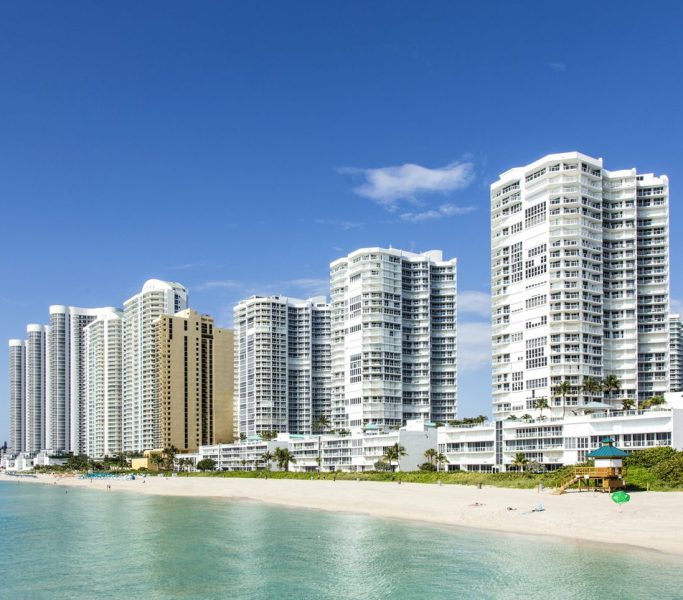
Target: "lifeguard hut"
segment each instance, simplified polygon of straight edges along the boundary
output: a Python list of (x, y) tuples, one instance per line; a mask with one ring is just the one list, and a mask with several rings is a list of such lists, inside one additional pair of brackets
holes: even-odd
[(594, 466), (590, 467), (579, 466), (575, 467), (571, 478), (557, 488), (556, 494), (561, 494), (574, 484), (578, 484), (580, 492), (583, 485), (587, 489), (597, 490), (611, 493), (616, 490), (623, 489), (625, 485), (623, 477), (624, 473), (623, 459), (628, 456), (626, 452), (614, 446), (614, 440), (610, 438), (603, 438), (600, 447), (585, 456), (594, 459)]

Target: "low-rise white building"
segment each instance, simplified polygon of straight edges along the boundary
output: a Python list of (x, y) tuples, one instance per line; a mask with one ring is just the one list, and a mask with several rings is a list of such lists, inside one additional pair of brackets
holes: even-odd
[(658, 446), (671, 446), (677, 449), (683, 449), (683, 409), (674, 406), (650, 410), (612, 411), (591, 412), (562, 419), (510, 420), (490, 422), (472, 426), (439, 428), (438, 450), (444, 453), (448, 459), (447, 470), (488, 471), (507, 471), (513, 463), (517, 454), (522, 454), (526, 460), (538, 463), (548, 469), (585, 462), (587, 453), (599, 447), (601, 438), (608, 437), (613, 438), (617, 447), (629, 451)]
[[(288, 449), (289, 434), (279, 434), (277, 439), (267, 441), (259, 439), (254, 439), (236, 443), (201, 446), (199, 450), (199, 460), (208, 458), (216, 462), (215, 470), (228, 471), (239, 471), (265, 469), (267, 465), (263, 457), (266, 452), (273, 454), (278, 447)], [(271, 462), (270, 468), (276, 470), (277, 466)], [(179, 459), (186, 455), (179, 455)]]
[(34, 465), (34, 454), (21, 452), (16, 454), (8, 453), (4, 454), (0, 460), (0, 469), (11, 472), (18, 471), (27, 471), (32, 469)]
[(300, 435), (281, 433), (273, 440), (249, 439), (238, 443), (201, 446), (198, 455), (179, 455), (175, 458), (191, 458), (195, 463), (205, 457), (216, 461), (216, 470), (238, 471), (263, 469), (269, 466), (274, 470), (278, 468), (274, 461), (267, 465), (263, 457), (268, 451), (272, 456), (278, 448), (290, 450), (296, 461), (289, 464), (289, 470), (293, 472), (316, 472), (319, 464), (323, 472), (346, 471), (359, 472), (375, 470), (375, 464), (383, 459), (389, 447), (397, 443), (405, 449), (407, 455), (400, 457), (397, 467), (399, 471), (417, 471), (420, 464), (426, 462), (425, 450), (437, 447), (437, 429), (433, 424), (415, 420), (396, 430), (386, 431), (375, 426), (367, 427), (365, 431), (348, 434)]
[(375, 464), (382, 461), (389, 448), (397, 443), (405, 449), (406, 455), (399, 458), (397, 471), (417, 471), (420, 464), (427, 462), (424, 454), (427, 449), (436, 447), (437, 430), (434, 425), (418, 420), (410, 420), (405, 426), (395, 430), (385, 431), (377, 427), (366, 427), (364, 431), (344, 436), (336, 435), (308, 436), (290, 436), (289, 447), (297, 462), (289, 466), (291, 470), (296, 472), (317, 471), (319, 460), (321, 469), (326, 472), (341, 471), (361, 472), (376, 470)]
[[(267, 465), (263, 457), (268, 451), (272, 456), (278, 448), (288, 449), (296, 461), (288, 465), (291, 472), (317, 472), (319, 467), (322, 472), (362, 472), (375, 470), (391, 446), (398, 443), (407, 452), (398, 462), (398, 471), (416, 471), (426, 460), (425, 451), (432, 448), (444, 454), (448, 461), (442, 468), (451, 471), (459, 470), (489, 472), (505, 471), (511, 468), (518, 454), (548, 470), (584, 462), (588, 453), (600, 446), (600, 439), (611, 437), (617, 447), (630, 451), (659, 446), (669, 446), (683, 451), (683, 394), (667, 394), (667, 406), (645, 410), (589, 412), (560, 419), (508, 420), (436, 429), (434, 425), (419, 420), (409, 421), (405, 427), (387, 431), (376, 426), (346, 435), (333, 434), (309, 435), (280, 434), (273, 440), (252, 439), (238, 443), (202, 446), (196, 455), (177, 455), (177, 459), (190, 457), (195, 464), (204, 457), (216, 461), (216, 469), (232, 471), (265, 469)], [(270, 469), (277, 470), (276, 462), (271, 462)]]

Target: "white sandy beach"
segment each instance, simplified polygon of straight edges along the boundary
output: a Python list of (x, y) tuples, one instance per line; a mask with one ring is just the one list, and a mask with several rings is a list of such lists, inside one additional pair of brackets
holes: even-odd
[[(589, 492), (554, 496), (548, 489), (544, 491), (449, 485), (402, 484), (360, 481), (251, 479), (245, 478), (176, 477), (172, 478), (149, 477), (132, 481), (56, 478), (51, 475), (40, 475), (36, 478), (22, 478), (20, 483), (36, 483), (87, 488), (106, 492), (109, 483), (112, 490), (146, 494), (221, 498), (236, 500), (248, 499), (283, 506), (358, 513), (380, 517), (395, 518), (516, 533), (559, 536), (572, 539), (606, 543), (631, 545), (683, 556), (683, 493), (640, 492), (631, 494), (631, 501), (619, 508), (608, 495)], [(546, 508), (543, 512), (530, 512), (539, 502)], [(17, 478), (0, 475), (0, 480), (18, 482)]]

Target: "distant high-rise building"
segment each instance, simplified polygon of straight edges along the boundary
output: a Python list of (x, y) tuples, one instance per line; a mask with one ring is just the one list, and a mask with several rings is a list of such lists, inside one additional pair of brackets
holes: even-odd
[(200, 446), (233, 441), (233, 331), (216, 327), (212, 317), (200, 314), (190, 308), (172, 315), (161, 315), (156, 322), (158, 379), (157, 386), (160, 427), (160, 447), (173, 446), (183, 452), (197, 452)]
[[(589, 382), (613, 375), (621, 382), (621, 390), (608, 395), (605, 400), (621, 407), (620, 398), (643, 399), (668, 390), (668, 302), (669, 286), (668, 177), (639, 173), (634, 169), (607, 172), (601, 160), (576, 152), (547, 155), (529, 165), (506, 171), (491, 187), (493, 386), (494, 415), (499, 418), (535, 412), (540, 398), (548, 402), (552, 416), (562, 416), (568, 409), (604, 398), (599, 388), (591, 392)], [(571, 390), (563, 395), (556, 392), (557, 385), (568, 380)]]
[(26, 392), (25, 407), (25, 427), (26, 437), (24, 451), (34, 453), (46, 449), (46, 406), (47, 384), (49, 376), (49, 365), (47, 345), (48, 326), (37, 324), (28, 324), (27, 329), (27, 335), (25, 355), (26, 365), (25, 388)]
[(141, 451), (157, 448), (160, 443), (158, 410), (157, 376), (155, 320), (163, 314), (172, 315), (187, 308), (188, 296), (187, 291), (181, 284), (151, 279), (146, 282), (140, 292), (124, 302), (123, 329), (123, 451)]
[(47, 340), (50, 364), (50, 374), (47, 390), (47, 448), (52, 451), (72, 452), (76, 454), (85, 453), (87, 444), (87, 407), (85, 391), (85, 363), (84, 328), (104, 312), (115, 312), (115, 308), (84, 308), (69, 306), (53, 305), (49, 307), (50, 319), (50, 328)]
[(676, 314), (671, 314), (669, 319), (670, 337), (670, 391), (677, 392), (683, 391), (683, 326), (680, 315)]
[(269, 431), (303, 434), (312, 432), (316, 423), (330, 418), (330, 308), (324, 297), (300, 300), (279, 296), (255, 296), (239, 303), (234, 310), (235, 342), (235, 408), (237, 415), (236, 434), (249, 436)]
[(363, 248), (331, 263), (332, 421), (336, 428), (362, 427), (367, 425), (400, 426), (408, 420), (419, 419), (443, 422), (455, 419), (457, 410), (457, 326), (456, 303), (456, 259), (444, 260), (441, 250), (419, 254), (395, 249)]
[(22, 340), (12, 338), (9, 342), (9, 396), (10, 418), (10, 447), (16, 452), (25, 452), (26, 442), (26, 343)]
[(91, 457), (98, 458), (116, 455), (122, 451), (122, 411), (123, 321), (122, 312), (117, 309), (103, 311), (83, 329), (83, 347), (85, 362), (83, 369), (85, 382), (84, 389), (86, 412), (85, 452)]

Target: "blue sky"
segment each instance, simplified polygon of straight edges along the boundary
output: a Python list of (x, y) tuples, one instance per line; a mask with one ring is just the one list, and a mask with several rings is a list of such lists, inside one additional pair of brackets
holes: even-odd
[[(191, 305), (228, 326), (234, 301), (256, 292), (305, 296), (327, 290), (328, 262), (360, 246), (390, 246), (419, 251), (438, 247), (459, 260), (460, 318), (460, 416), (490, 412), (488, 337), (489, 247), (488, 187), (500, 172), (552, 152), (576, 150), (604, 158), (607, 169), (632, 167), (669, 175), (671, 183), (672, 297), (683, 300), (678, 182), (683, 180), (681, 98), (683, 94), (683, 5), (673, 2), (627, 3), (399, 2), (68, 2), (2, 3), (0, 9), (0, 245), (3, 288), (0, 292), (0, 330), (3, 338), (23, 337), (26, 323), (47, 321), (49, 304), (88, 306), (119, 305), (151, 277), (174, 279), (189, 287)], [(0, 441), (8, 435), (6, 368), (0, 370)], [(0, 361), (8, 361), (3, 341)]]

